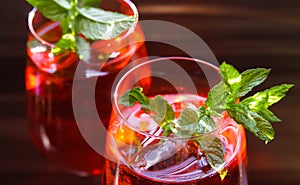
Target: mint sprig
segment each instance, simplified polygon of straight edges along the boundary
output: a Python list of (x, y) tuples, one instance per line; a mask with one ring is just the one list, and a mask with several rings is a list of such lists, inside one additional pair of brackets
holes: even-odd
[[(176, 137), (186, 138), (193, 136), (201, 135), (211, 131), (215, 129), (215, 122), (211, 116), (211, 112), (203, 106), (201, 106), (198, 108), (187, 108), (183, 110), (178, 119), (176, 123), (174, 123), (175, 115), (174, 111), (172, 107), (162, 96), (158, 95), (150, 99), (145, 96), (142, 92), (143, 89), (140, 87), (135, 87), (125, 92), (119, 99), (117, 103), (127, 106), (132, 106), (136, 103), (140, 104), (142, 110), (151, 115), (154, 120), (158, 123), (160, 127), (164, 129), (163, 136), (168, 136), (172, 134)], [(208, 136), (194, 137), (198, 139), (192, 139), (198, 143), (203, 150), (210, 164), (213, 168), (217, 170), (219, 166), (225, 162), (223, 148), (221, 142), (217, 137), (213, 137), (209, 134)]]
[[(132, 106), (136, 103), (141, 104), (141, 109), (150, 114), (159, 125), (164, 129), (163, 136), (168, 136), (172, 134), (177, 137), (189, 137), (197, 143), (204, 152), (211, 167), (217, 170), (225, 162), (223, 145), (220, 139), (210, 134), (204, 135), (207, 133), (214, 130), (216, 126), (215, 124), (214, 117), (223, 117), (225, 110), (232, 119), (241, 124), (256, 136), (267, 143), (274, 139), (274, 130), (271, 123), (280, 121), (268, 107), (279, 101), (285, 96), (287, 92), (293, 85), (291, 84), (285, 84), (279, 85), (255, 94), (242, 100), (242, 97), (249, 93), (253, 88), (265, 81), (271, 70), (263, 68), (250, 69), (240, 73), (233, 66), (223, 62), (220, 66), (220, 74), (222, 78), (221, 82), (212, 88), (209, 93), (205, 102), (205, 106), (195, 107), (188, 107), (182, 111), (175, 124), (174, 110), (171, 105), (159, 95), (151, 99), (146, 97), (142, 92), (142, 87), (134, 87), (123, 94), (117, 103), (127, 106)], [(223, 180), (226, 171), (221, 170), (219, 172)]]
[(154, 120), (163, 128), (167, 127), (171, 123), (172, 123), (175, 117), (174, 111), (171, 105), (159, 95), (151, 99), (147, 98), (142, 92), (143, 89), (140, 87), (136, 87), (130, 90), (129, 90), (123, 94), (120, 98), (118, 103), (127, 106), (133, 106), (135, 102), (139, 103), (143, 111), (150, 113)]
[(27, 2), (38, 9), (45, 17), (54, 21), (59, 21), (62, 29), (62, 36), (51, 52), (55, 54), (58, 54), (66, 50), (70, 50), (78, 53), (79, 58), (88, 61), (90, 57), (89, 53), (90, 47), (90, 42), (96, 40), (105, 40), (114, 38), (122, 33), (133, 25), (137, 18), (134, 16), (128, 16), (117, 12), (105, 11), (95, 6), (101, 2), (98, 0), (32, 0), (27, 0)]
[[(280, 121), (268, 108), (273, 104), (278, 102), (284, 97), (286, 93), (293, 85), (289, 84), (285, 84), (273, 87), (264, 91), (260, 92), (241, 101), (237, 103), (237, 101), (252, 90), (255, 86), (259, 85), (264, 82), (268, 75), (270, 71), (269, 69), (259, 68), (255, 69), (247, 70), (240, 74), (234, 67), (224, 62), (221, 64), (220, 68), (222, 79), (222, 83), (224, 84), (226, 91), (225, 95), (226, 99), (222, 106), (223, 106), (228, 113), (230, 117), (234, 119), (237, 123), (242, 124), (245, 128), (251, 132), (260, 139), (267, 143), (274, 139), (275, 132), (270, 122), (276, 122)], [(226, 73), (232, 73), (233, 71), (234, 75), (229, 75)]]

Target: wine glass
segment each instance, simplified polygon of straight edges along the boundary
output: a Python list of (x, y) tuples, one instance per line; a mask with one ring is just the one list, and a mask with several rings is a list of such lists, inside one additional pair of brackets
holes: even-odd
[[(221, 117), (214, 117), (215, 128), (205, 133), (193, 135), (176, 135), (178, 129), (168, 133), (168, 129), (158, 121), (160, 114), (147, 107), (147, 103), (158, 110), (165, 110), (165, 114), (169, 114), (165, 105), (150, 100), (159, 95), (169, 103), (173, 109), (175, 117), (172, 124), (179, 125), (178, 118), (186, 108), (195, 109), (204, 106), (208, 91), (221, 80), (218, 68), (210, 63), (191, 58), (181, 57), (167, 57), (150, 60), (135, 66), (120, 77), (116, 84), (113, 96), (113, 112), (106, 143), (108, 160), (106, 162), (106, 184), (133, 185), (191, 184), (212, 185), (247, 185), (246, 166), (247, 162), (246, 139), (244, 128), (233, 120), (224, 112)], [(136, 103), (130, 106), (121, 103), (129, 98), (138, 99), (145, 104)], [(149, 101), (146, 100), (136, 93), (131, 96), (127, 93), (133, 88), (140, 93), (141, 89)], [(219, 157), (218, 151), (222, 150), (221, 157), (225, 159), (221, 164), (213, 166), (213, 160)], [(135, 74), (150, 68), (152, 74), (146, 74), (137, 78)], [(144, 80), (148, 79), (151, 75), (151, 85), (144, 88)]]

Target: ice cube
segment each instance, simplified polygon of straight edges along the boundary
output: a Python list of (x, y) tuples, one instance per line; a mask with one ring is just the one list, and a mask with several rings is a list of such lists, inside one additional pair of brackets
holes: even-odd
[(151, 145), (149, 145), (141, 149), (133, 158), (130, 165), (132, 165), (136, 170), (141, 171), (146, 170), (152, 166), (162, 161), (166, 160), (174, 155), (183, 147), (184, 147), (186, 142), (182, 141), (162, 141)]

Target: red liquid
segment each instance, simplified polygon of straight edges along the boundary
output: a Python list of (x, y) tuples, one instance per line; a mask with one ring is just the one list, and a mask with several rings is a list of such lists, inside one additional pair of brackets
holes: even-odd
[[(160, 185), (164, 184), (169, 185), (177, 184), (188, 185), (247, 185), (246, 170), (246, 141), (244, 129), (228, 118), (225, 118), (226, 126), (221, 129), (221, 134), (219, 138), (222, 142), (225, 149), (225, 154), (226, 164), (224, 168), (227, 172), (226, 176), (222, 181), (219, 174), (209, 165), (205, 156), (197, 144), (190, 140), (180, 149), (174, 154), (169, 155), (166, 159), (153, 163), (146, 168), (144, 167), (150, 162), (144, 163), (134, 150), (140, 150), (141, 144), (144, 148), (143, 144), (145, 140), (151, 140), (144, 135), (134, 131), (132, 128), (150, 132), (156, 129), (150, 118), (144, 115), (140, 116), (139, 111), (134, 110), (136, 114), (129, 114), (127, 118), (130, 127), (125, 126), (125, 124), (115, 122), (111, 124), (110, 131), (115, 139), (112, 140), (108, 139), (108, 143), (113, 144), (107, 149), (108, 155), (114, 155), (116, 161), (106, 161), (106, 185), (113, 185), (116, 183), (120, 185)], [(193, 102), (196, 106), (203, 104), (204, 98), (200, 98), (195, 102), (195, 96), (187, 96), (189, 102)], [(169, 95), (164, 97), (169, 100), (174, 100), (175, 95)], [(173, 109), (181, 110), (177, 103), (173, 103)], [(129, 162), (127, 164), (115, 162), (121, 159), (123, 155), (123, 161)], [(165, 151), (163, 154), (173, 150), (169, 148), (164, 149)], [(151, 145), (161, 141), (153, 139)], [(161, 155), (156, 150), (152, 155)], [(181, 111), (176, 111), (176, 115), (179, 116)], [(131, 150), (127, 150), (126, 146), (130, 146)], [(140, 126), (142, 122), (145, 126)], [(147, 149), (146, 153), (151, 150)], [(150, 146), (149, 141), (147, 146)]]
[[(28, 114), (30, 133), (33, 141), (37, 148), (49, 159), (69, 171), (79, 175), (99, 174), (103, 170), (104, 158), (92, 149), (83, 138), (77, 126), (74, 116), (72, 104), (72, 89), (74, 73), (79, 61), (75, 53), (70, 52), (66, 52), (58, 56), (52, 56), (49, 50), (44, 51), (41, 47), (31, 48), (28, 46), (27, 51), (29, 58), (27, 62), (26, 72), (26, 85), (28, 108)], [(111, 112), (111, 88), (117, 74), (134, 57), (146, 57), (147, 54), (143, 42), (138, 44), (131, 45), (121, 49), (118, 57), (109, 61), (103, 68), (104, 73), (99, 76), (81, 79), (81, 84), (88, 85), (97, 78), (97, 82), (95, 92), (95, 99), (97, 110), (102, 121), (107, 128)], [(49, 42), (56, 42), (61, 35), (61, 31), (59, 27), (52, 22), (40, 28), (40, 32), (44, 32), (43, 38)], [(141, 29), (137, 28), (134, 37), (144, 37)], [(29, 43), (33, 43), (34, 38), (31, 34), (28, 39)], [(106, 45), (106, 42), (112, 41), (101, 41), (101, 44)], [(110, 50), (104, 47), (103, 50)]]

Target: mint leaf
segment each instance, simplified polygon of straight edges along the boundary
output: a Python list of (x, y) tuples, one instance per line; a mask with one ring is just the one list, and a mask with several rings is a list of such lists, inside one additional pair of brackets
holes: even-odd
[(250, 109), (242, 103), (237, 103), (239, 104), (235, 104), (227, 105), (227, 111), (230, 117), (234, 119), (237, 123), (242, 124), (245, 128), (251, 132), (260, 139), (264, 141), (268, 142), (274, 139), (274, 130), (270, 122), (269, 121)]
[(200, 117), (200, 129), (198, 129), (198, 133), (203, 134), (207, 133), (215, 129), (215, 123), (211, 116), (207, 115), (203, 115), (201, 116)]
[(200, 139), (197, 140), (198, 143), (203, 150), (208, 161), (208, 162), (213, 169), (218, 170), (219, 170), (218, 168), (223, 166), (225, 162), (225, 160), (224, 151), (222, 143), (216, 136), (212, 135), (207, 135), (205, 136), (204, 136)]
[(78, 49), (79, 58), (84, 61), (88, 61), (89, 60), (91, 56), (90, 55), (90, 43), (86, 41), (81, 37), (76, 37), (77, 51)]
[(119, 35), (132, 26), (134, 22), (135, 18), (132, 17), (132, 19), (127, 21), (121, 21), (115, 22), (112, 26), (111, 32), (111, 36), (109, 37), (113, 38)]
[(221, 113), (225, 110), (226, 106), (226, 99), (228, 95), (225, 84), (222, 80), (221, 82), (212, 88), (208, 94), (208, 96), (205, 102), (205, 105), (210, 108), (210, 109), (215, 111), (219, 113)]
[(252, 108), (251, 110), (258, 113), (260, 115), (265, 119), (269, 121), (270, 122), (280, 122), (281, 120), (277, 117), (274, 115), (274, 113), (269, 110), (269, 109), (261, 107), (262, 108)]
[(130, 90), (127, 91), (119, 98), (118, 103), (127, 106), (133, 106), (135, 102), (139, 103), (145, 109), (149, 110), (149, 102), (150, 100), (142, 93), (143, 89), (140, 87), (135, 87)]
[(78, 3), (80, 7), (85, 6), (92, 6), (96, 7), (100, 5), (101, 1), (102, 0), (78, 0)]
[(245, 99), (240, 102), (241, 103), (249, 108), (250, 110), (255, 112), (262, 116), (265, 119), (271, 122), (277, 122), (282, 121), (273, 114), (268, 108), (270, 106), (279, 101), (284, 97), (285, 97), (286, 93), (293, 85), (288, 84), (284, 84), (282, 85), (276, 86), (261, 92), (256, 93), (256, 94)]
[(260, 84), (265, 81), (270, 71), (269, 69), (259, 68), (255, 68), (257, 69), (252, 69), (244, 71), (241, 75), (241, 83), (238, 95), (237, 96), (237, 97), (241, 97), (246, 95), (249, 92), (256, 86)]
[[(256, 123), (256, 124), (259, 129), (259, 130), (255, 135), (259, 138), (267, 143), (272, 140), (274, 139), (275, 132), (271, 124), (268, 120), (264, 119), (263, 117), (256, 113), (251, 111), (248, 112), (248, 113)], [(245, 124), (246, 123), (242, 124), (245, 125)]]
[(271, 88), (261, 92), (259, 92), (254, 95), (247, 98), (242, 101), (243, 103), (243, 104), (247, 105), (252, 108), (258, 108), (262, 107), (267, 108), (275, 103), (276, 103), (282, 99), (284, 96), (285, 98), (286, 92), (294, 85), (288, 84), (283, 84), (281, 85), (275, 86)]
[(212, 110), (207, 109), (203, 106), (200, 106), (198, 110), (200, 117), (199, 115), (200, 130), (198, 130), (199, 135), (200, 134), (204, 134), (211, 131), (215, 128), (215, 123), (211, 116), (212, 113), (214, 113), (210, 111)]
[(135, 21), (135, 17), (115, 12), (107, 11), (98, 8), (88, 7), (83, 7), (77, 9), (80, 14), (85, 17), (96, 22), (99, 22), (105, 24), (114, 24), (117, 22), (129, 21), (131, 22)]
[(165, 100), (161, 97), (163, 96), (157, 96), (154, 98), (149, 100), (149, 108), (152, 113), (151, 115), (158, 124), (163, 128), (166, 123), (170, 123), (173, 122), (175, 116), (174, 113), (172, 106)]
[(194, 135), (199, 136), (199, 138), (194, 140), (199, 144), (205, 155), (211, 167), (217, 170), (217, 168), (224, 164), (225, 160), (224, 154), (224, 150), (221, 142), (218, 138), (212, 135), (208, 135), (200, 136), (202, 134), (212, 131), (215, 127), (215, 123), (213, 119), (208, 115), (206, 110), (202, 105), (199, 109), (199, 113), (191, 108), (187, 108), (183, 110), (177, 122), (179, 129), (178, 127), (175, 133), (175, 136), (180, 137), (190, 137)]
[(175, 135), (178, 137), (190, 137), (196, 135), (203, 134), (207, 133), (211, 131), (215, 128), (215, 124), (214, 120), (210, 117), (208, 112), (202, 105), (197, 112), (195, 109), (188, 108), (184, 109), (180, 115), (180, 116), (177, 121), (178, 126), (175, 131), (176, 133)]
[(220, 72), (223, 80), (226, 86), (228, 94), (229, 94), (226, 99), (226, 102), (234, 102), (238, 99), (237, 95), (239, 91), (241, 84), (241, 76), (237, 69), (230, 65), (225, 62), (223, 62), (220, 66)]
[(135, 102), (139, 103), (142, 107), (142, 111), (143, 110), (147, 112), (150, 112), (153, 118), (161, 127), (165, 129), (163, 135), (166, 135), (165, 136), (169, 134), (172, 128), (172, 123), (175, 117), (175, 114), (173, 109), (171, 105), (165, 100), (160, 96), (157, 96), (152, 99), (148, 99), (142, 92), (144, 90), (140, 87), (135, 87), (132, 89), (127, 91), (122, 95), (118, 101), (119, 104), (122, 104), (126, 106), (133, 106)]
[(197, 123), (199, 121), (199, 117), (197, 111), (194, 110), (190, 108), (188, 108), (184, 109), (181, 113), (180, 116), (177, 121), (177, 124), (181, 127), (182, 127), (192, 124)]
[(181, 112), (180, 116), (177, 121), (178, 128), (176, 128), (175, 135), (178, 137), (189, 137), (193, 136), (194, 132), (195, 134), (199, 128), (198, 126), (199, 118), (198, 112), (190, 108), (186, 108)]
[(77, 25), (76, 30), (77, 32), (82, 34), (87, 38), (93, 40), (101, 39), (105, 40), (109, 38), (110, 36), (110, 35), (109, 31), (111, 27), (110, 26), (112, 25), (101, 23), (94, 21), (82, 16), (78, 16), (77, 20)]
[(55, 46), (52, 50), (51, 52), (55, 54), (59, 54), (64, 51), (70, 49), (71, 51), (75, 51), (77, 46), (76, 47), (75, 37), (71, 34), (66, 34), (58, 41), (60, 42), (57, 42)]
[(66, 9), (71, 9), (71, 7), (72, 7), (70, 2), (67, 0), (52, 0), (60, 6)]
[(77, 29), (78, 33), (82, 33), (84, 35), (88, 38), (93, 40), (102, 39), (110, 39), (115, 37), (122, 33), (126, 30), (132, 26), (133, 22), (136, 21), (136, 18), (132, 16), (129, 16), (115, 12), (112, 12), (90, 7), (83, 7), (77, 9), (81, 16), (78, 16), (78, 24)]
[(63, 19), (67, 16), (68, 16), (68, 10), (62, 6), (58, 3), (53, 0), (27, 0), (27, 2), (38, 9), (45, 17), (54, 21), (59, 21)]

